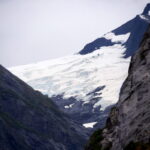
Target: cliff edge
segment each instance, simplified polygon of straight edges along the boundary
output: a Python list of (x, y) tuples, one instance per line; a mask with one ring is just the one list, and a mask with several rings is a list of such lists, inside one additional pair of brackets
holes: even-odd
[(99, 130), (94, 133), (91, 137), (87, 146), (85, 149), (88, 150), (150, 150), (150, 26), (147, 32), (146, 32), (142, 41), (139, 49), (132, 58), (129, 69), (128, 76), (123, 85), (121, 89), (120, 96), (119, 100), (117, 104), (112, 110), (107, 121), (106, 126), (103, 130)]

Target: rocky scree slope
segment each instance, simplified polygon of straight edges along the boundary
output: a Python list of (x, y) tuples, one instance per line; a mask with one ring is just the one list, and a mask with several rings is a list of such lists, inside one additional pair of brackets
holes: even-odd
[(83, 146), (86, 140), (86, 134), (82, 126), (81, 127), (75, 123), (63, 113), (59, 110), (57, 106), (46, 96), (37, 91), (35, 91), (29, 86), (25, 83), (16, 77), (0, 65), (0, 150), (79, 150), (83, 149)]
[(103, 130), (99, 130), (94, 133), (91, 137), (86, 150), (150, 150), (150, 27), (147, 31), (141, 44), (139, 49), (133, 57), (132, 57), (129, 69), (128, 76), (122, 87), (120, 94), (119, 102), (117, 104), (112, 110), (107, 121), (106, 126)]

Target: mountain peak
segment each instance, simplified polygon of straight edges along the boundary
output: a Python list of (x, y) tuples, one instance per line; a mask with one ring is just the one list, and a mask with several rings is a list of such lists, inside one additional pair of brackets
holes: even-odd
[(150, 15), (150, 3), (148, 3), (145, 8), (142, 14), (143, 15)]

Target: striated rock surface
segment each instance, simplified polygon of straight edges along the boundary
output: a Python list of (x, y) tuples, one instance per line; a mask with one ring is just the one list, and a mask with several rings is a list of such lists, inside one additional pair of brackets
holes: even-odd
[(91, 137), (88, 145), (86, 150), (150, 150), (150, 26), (147, 32), (146, 32), (142, 41), (139, 49), (133, 57), (132, 57), (129, 69), (128, 76), (122, 87), (120, 94), (119, 102), (117, 104), (112, 110), (107, 121), (106, 126), (103, 130), (99, 130), (94, 133)]
[(0, 150), (82, 150), (87, 136), (85, 132), (84, 133), (84, 128), (80, 126), (75, 123), (67, 116), (63, 112), (59, 111), (58, 107), (45, 95), (43, 95), (39, 92), (32, 89), (32, 88), (16, 77), (0, 65)]

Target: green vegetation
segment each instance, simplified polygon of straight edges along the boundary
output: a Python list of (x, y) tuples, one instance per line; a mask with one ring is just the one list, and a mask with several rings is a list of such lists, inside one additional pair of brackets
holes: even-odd
[(99, 129), (93, 133), (90, 138), (88, 143), (85, 147), (85, 150), (110, 150), (111, 146), (112, 148), (112, 143), (107, 143), (109, 144), (105, 147), (106, 148), (102, 147), (101, 142), (104, 138), (103, 135), (102, 130), (103, 132), (103, 129)]
[(150, 143), (134, 142), (132, 141), (123, 149), (126, 150), (150, 150)]
[(95, 131), (92, 135), (89, 140), (89, 142), (85, 149), (86, 150), (101, 150), (101, 146), (100, 141), (102, 141), (103, 140), (102, 129), (98, 129), (100, 130)]

